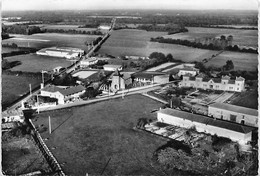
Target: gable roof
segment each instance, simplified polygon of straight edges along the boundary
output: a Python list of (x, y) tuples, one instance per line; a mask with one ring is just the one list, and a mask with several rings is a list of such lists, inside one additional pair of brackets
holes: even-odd
[(235, 131), (240, 133), (244, 133), (245, 134), (250, 132), (254, 130), (256, 128), (245, 126), (238, 124), (226, 121), (219, 120), (204, 116), (190, 113), (183, 111), (179, 111), (174, 109), (166, 108), (167, 109), (162, 109), (159, 111), (157, 112), (162, 113), (167, 115), (171, 115), (175, 117), (185, 119), (196, 122), (217, 127), (222, 128), (229, 130)]
[(230, 111), (239, 113), (244, 114), (255, 116), (258, 116), (258, 110), (253, 109), (249, 108), (247, 108), (239, 106), (223, 103), (216, 103), (218, 102), (211, 104), (210, 103), (209, 107), (213, 107), (216, 108)]

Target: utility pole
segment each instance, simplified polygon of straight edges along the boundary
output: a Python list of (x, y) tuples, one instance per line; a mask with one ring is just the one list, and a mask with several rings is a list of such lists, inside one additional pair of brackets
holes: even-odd
[(37, 109), (39, 115), (39, 101), (38, 94), (36, 95), (37, 97)]
[(29, 84), (30, 94), (31, 97), (32, 93), (31, 84)]
[(51, 119), (49, 115), (49, 134), (51, 134)]

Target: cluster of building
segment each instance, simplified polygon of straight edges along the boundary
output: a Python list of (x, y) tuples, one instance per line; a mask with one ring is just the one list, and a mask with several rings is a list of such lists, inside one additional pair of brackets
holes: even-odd
[(63, 57), (67, 59), (71, 59), (73, 58), (82, 56), (84, 54), (84, 50), (76, 48), (66, 47), (52, 47), (48, 48), (45, 48), (40, 50), (36, 52), (36, 54), (41, 55), (56, 57)]

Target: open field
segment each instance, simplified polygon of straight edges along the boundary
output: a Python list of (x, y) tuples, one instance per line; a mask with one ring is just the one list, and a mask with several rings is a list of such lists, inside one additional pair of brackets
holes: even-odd
[(234, 64), (234, 69), (237, 70), (241, 70), (254, 71), (257, 69), (258, 65), (258, 56), (257, 54), (245, 53), (235, 52), (225, 51), (219, 55), (215, 57), (205, 64), (206, 66), (210, 66), (221, 67), (226, 64), (227, 59), (228, 60), (232, 60)]
[(25, 54), (27, 55), (22, 55), (7, 57), (7, 60), (11, 62), (14, 61), (21, 61), (22, 63), (22, 64), (12, 68), (11, 71), (15, 71), (34, 72), (41, 72), (41, 70), (50, 71), (54, 68), (58, 66), (66, 67), (72, 64), (72, 63), (64, 58), (53, 57), (37, 55), (38, 54)]
[(178, 39), (186, 40), (190, 40), (192, 41), (196, 38), (215, 37), (219, 37), (222, 35), (227, 35), (225, 36), (232, 35), (233, 37), (233, 45), (248, 46), (253, 47), (257, 47), (258, 45), (258, 31), (256, 30), (246, 30), (234, 29), (214, 28), (208, 28), (192, 27), (188, 27), (188, 29), (189, 31), (185, 33), (179, 33), (170, 35), (166, 35), (163, 37), (167, 38)]
[(190, 61), (200, 61), (204, 59), (212, 56), (212, 55), (217, 53), (217, 51), (213, 51), (193, 48), (179, 45), (159, 43), (154, 42), (150, 42), (150, 38), (153, 37), (162, 36), (166, 34), (166, 32), (149, 32), (141, 30), (133, 30), (127, 29), (123, 30), (113, 31), (109, 39), (104, 43), (98, 53), (107, 54), (105, 53), (115, 56), (127, 55), (148, 56), (153, 52), (161, 52), (165, 54), (171, 53), (175, 59), (178, 59), (189, 62)]
[(32, 88), (32, 89), (40, 84), (41, 80), (41, 78), (34, 78), (23, 75), (15, 76), (17, 75), (8, 75), (3, 73), (2, 76), (2, 106), (5, 107), (9, 105), (18, 98), (22, 95), (29, 91), (29, 84), (31, 84)]
[(3, 141), (2, 144), (2, 158), (3, 156), (2, 164), (2, 168), (5, 173), (9, 175), (14, 175), (19, 174), (17, 175), (43, 170), (47, 172), (47, 173), (51, 171), (51, 170), (47, 162), (35, 144), (34, 145), (33, 139), (24, 137), (13, 137), (7, 141)]
[(42, 34), (24, 35), (16, 35), (15, 34), (13, 38), (7, 39), (2, 41), (2, 44), (10, 44), (15, 43), (20, 47), (33, 47), (39, 49), (47, 47), (51, 47), (55, 46), (60, 47), (62, 46), (67, 47), (74, 47), (82, 49), (87, 50), (87, 46), (85, 44), (86, 41), (91, 42), (96, 39), (99, 35), (90, 35), (70, 34), (49, 33), (40, 33)]
[(50, 138), (45, 142), (49, 148), (56, 147), (52, 152), (60, 163), (66, 163), (63, 167), (64, 171), (67, 175), (86, 175), (86, 173), (93, 175), (100, 175), (106, 164), (108, 164), (103, 174), (106, 175), (161, 175), (161, 171), (157, 171), (150, 165), (153, 152), (159, 147), (166, 143), (166, 140), (147, 133), (134, 130), (133, 127), (136, 125), (139, 118), (147, 118), (156, 119), (156, 114), (150, 112), (158, 108), (163, 104), (139, 95), (133, 95), (123, 98), (115, 99), (90, 105), (63, 110), (42, 113), (36, 116), (37, 121), (33, 122), (36, 125), (43, 125), (48, 127), (48, 116), (51, 116), (52, 124), (52, 133), (50, 136), (47, 131), (42, 133), (43, 138)]

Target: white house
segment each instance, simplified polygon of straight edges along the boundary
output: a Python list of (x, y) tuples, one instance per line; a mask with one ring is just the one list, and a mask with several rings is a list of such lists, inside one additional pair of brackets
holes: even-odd
[(157, 112), (157, 118), (159, 122), (161, 122), (184, 128), (188, 128), (195, 127), (198, 132), (202, 132), (210, 134), (228, 138), (241, 144), (245, 144), (250, 141), (252, 140), (252, 132), (254, 129), (253, 127), (249, 127), (234, 123), (228, 122), (229, 121), (215, 120), (215, 119), (200, 115), (198, 115), (182, 111), (180, 111), (173, 109), (167, 108), (161, 110)]
[(96, 64), (98, 61), (99, 60), (95, 57), (90, 57), (92, 58), (88, 58), (80, 61), (80, 67), (84, 67), (82, 68), (87, 67), (88, 67), (88, 66)]
[(205, 89), (220, 90), (227, 91), (240, 92), (245, 90), (245, 79), (241, 77), (236, 77), (236, 79), (234, 80), (229, 78), (231, 77), (227, 76), (222, 76), (222, 78), (210, 78), (204, 77), (201, 75), (199, 75), (195, 77), (193, 77), (189, 75), (183, 75), (183, 80), (179, 83), (179, 87), (191, 87)]
[(221, 119), (238, 123), (254, 127), (258, 127), (258, 110), (252, 109), (234, 105), (223, 103), (214, 103), (209, 105), (208, 106), (208, 116), (211, 116), (215, 118)]
[(115, 70), (121, 71), (122, 69), (122, 65), (115, 65), (111, 64), (107, 64), (103, 66), (103, 69), (106, 71), (117, 71)]
[(143, 85), (147, 85), (151, 84), (156, 83), (162, 84), (170, 82), (169, 81), (170, 75), (166, 73), (153, 71), (142, 71), (144, 72), (139, 72), (132, 74), (132, 76), (134, 79), (134, 84), (137, 85), (139, 84), (140, 86)]
[(52, 98), (56, 98), (58, 100), (58, 104), (63, 104), (68, 100), (75, 98), (77, 98), (85, 92), (85, 87), (81, 85), (75, 86), (76, 87), (62, 88), (51, 85), (44, 87), (41, 91), (40, 95), (43, 96), (51, 97)]
[(110, 30), (111, 26), (107, 25), (100, 25), (98, 28), (98, 29), (103, 30)]
[(195, 76), (199, 73), (199, 69), (198, 69), (191, 67), (183, 67), (185, 68), (181, 68), (178, 73), (178, 75), (179, 77), (185, 75)]

